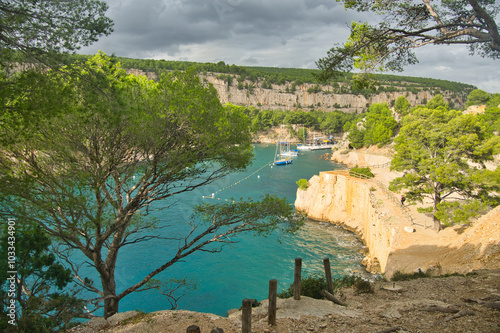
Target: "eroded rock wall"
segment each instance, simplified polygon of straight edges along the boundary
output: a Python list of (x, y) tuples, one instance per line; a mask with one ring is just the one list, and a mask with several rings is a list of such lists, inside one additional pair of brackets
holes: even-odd
[(385, 273), (388, 278), (396, 272), (411, 273), (419, 270), (428, 271), (433, 274), (464, 273), (479, 269), (500, 269), (500, 206), (493, 209), (468, 228), (458, 226), (446, 228), (438, 233), (425, 225), (413, 224), (415, 216), (410, 219), (401, 209), (399, 203), (395, 203), (377, 183), (352, 177), (342, 171), (323, 172), (309, 180), (307, 190), (297, 190), (296, 209), (305, 213), (312, 219), (331, 222), (342, 226), (356, 233), (365, 244), (368, 250), (363, 262), (369, 272), (376, 273)]
[(414, 106), (432, 98), (435, 95), (428, 91), (421, 91), (416, 94), (409, 92), (385, 92), (374, 95), (368, 98), (362, 95), (344, 94), (333, 93), (331, 86), (321, 86), (322, 91), (318, 92), (312, 92), (309, 90), (317, 85), (311, 84), (301, 84), (294, 87), (295, 91), (291, 92), (292, 83), (281, 85), (272, 85), (271, 89), (266, 89), (249, 81), (244, 84), (254, 86), (250, 89), (244, 88), (239, 90), (236, 78), (229, 85), (227, 81), (218, 78), (213, 74), (208, 74), (202, 78), (212, 84), (217, 91), (221, 104), (230, 103), (237, 105), (253, 106), (264, 109), (294, 110), (300, 108), (313, 108), (326, 111), (339, 110), (349, 113), (360, 112), (373, 103), (389, 103), (401, 96), (405, 96), (412, 106)]
[[(387, 91), (374, 94), (369, 97), (345, 93), (336, 93), (331, 85), (318, 85), (309, 83), (299, 84), (288, 83), (280, 85), (275, 84), (264, 89), (261, 82), (257, 83), (246, 80), (242, 82), (243, 88), (239, 88), (238, 76), (234, 76), (229, 83), (226, 78), (218, 78), (219, 73), (207, 73), (199, 76), (204, 82), (212, 84), (218, 93), (220, 102), (224, 104), (229, 103), (237, 105), (252, 106), (262, 109), (270, 110), (274, 109), (285, 110), (307, 109), (312, 108), (316, 110), (330, 111), (337, 110), (349, 113), (361, 112), (367, 109), (369, 105), (376, 103), (389, 103), (404, 95), (412, 106), (423, 104), (434, 97), (436, 93), (431, 89), (419, 89), (415, 92), (404, 88), (405, 84), (400, 87), (402, 91)], [(452, 102), (458, 107), (463, 106), (463, 101), (461, 97), (450, 91), (441, 91), (447, 101)], [(154, 72), (147, 72), (137, 69), (127, 69), (127, 74), (144, 75), (149, 79), (158, 80), (158, 75)], [(341, 86), (347, 83), (337, 83)]]
[(392, 245), (394, 232), (389, 224), (384, 223), (384, 217), (378, 210), (376, 200), (371, 191), (373, 185), (368, 181), (335, 172), (323, 172), (318, 176), (312, 177), (308, 182), (308, 190), (298, 190), (295, 205), (296, 209), (305, 213), (312, 219), (331, 222), (341, 225), (345, 228), (356, 233), (365, 244), (369, 251), (363, 262), (366, 266), (368, 271), (375, 273), (385, 273), (387, 262)]

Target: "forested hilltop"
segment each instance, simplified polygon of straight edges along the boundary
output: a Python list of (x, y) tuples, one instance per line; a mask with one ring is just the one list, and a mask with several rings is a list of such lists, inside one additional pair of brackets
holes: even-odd
[[(301, 110), (309, 111), (313, 110), (332, 111), (336, 110), (351, 113), (360, 113), (366, 111), (371, 104), (385, 102), (392, 106), (398, 97), (405, 96), (412, 106), (424, 104), (438, 94), (443, 95), (451, 107), (459, 109), (463, 108), (468, 95), (475, 87), (471, 85), (443, 80), (393, 75), (377, 75), (378, 84), (372, 87), (360, 89), (354, 84), (353, 75), (348, 73), (342, 77), (325, 83), (318, 80), (319, 70), (307, 69), (263, 67), (249, 67), (226, 64), (222, 61), (218, 63), (201, 63), (182, 61), (174, 61), (143, 59), (136, 59), (117, 57), (123, 67), (133, 73), (146, 75), (150, 78), (156, 78), (164, 73), (177, 70), (182, 71), (193, 68), (201, 75), (206, 82), (212, 83), (217, 90), (222, 103), (229, 103), (242, 106), (253, 106), (260, 109)], [(86, 56), (74, 56), (78, 58)]]

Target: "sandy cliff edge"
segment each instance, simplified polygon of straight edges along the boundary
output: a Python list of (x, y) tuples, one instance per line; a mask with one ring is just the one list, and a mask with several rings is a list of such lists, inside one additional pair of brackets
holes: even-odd
[[(426, 217), (416, 212), (416, 207), (410, 207), (410, 220), (403, 213), (399, 204), (392, 201), (376, 183), (335, 172), (326, 172), (310, 178), (308, 190), (297, 190), (296, 210), (304, 212), (313, 219), (339, 224), (356, 233), (366, 245), (369, 251), (363, 262), (371, 273), (384, 273), (390, 278), (396, 271), (411, 272), (420, 269), (424, 270), (433, 269), (436, 274), (455, 273), (466, 273), (476, 269), (500, 269), (500, 206), (494, 209), (480, 219), (471, 228), (449, 227), (438, 233), (427, 227)], [(362, 162), (369, 166), (391, 158), (379, 156), (375, 159), (362, 152), (356, 152), (357, 156), (353, 158), (347, 154), (343, 155), (352, 163), (359, 163), (358, 156), (363, 156)], [(376, 176), (383, 184), (391, 178), (389, 170), (382, 171), (378, 170)]]

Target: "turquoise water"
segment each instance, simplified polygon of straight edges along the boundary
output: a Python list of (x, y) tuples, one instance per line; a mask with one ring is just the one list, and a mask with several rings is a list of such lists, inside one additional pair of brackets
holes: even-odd
[[(213, 313), (225, 316), (228, 310), (240, 307), (242, 299), (251, 298), (261, 300), (267, 298), (269, 279), (278, 279), (278, 291), (285, 289), (293, 282), (294, 258), (302, 258), (303, 276), (323, 272), (323, 258), (330, 257), (333, 275), (349, 274), (362, 271), (360, 249), (362, 245), (353, 234), (338, 228), (327, 228), (330, 232), (318, 227), (318, 223), (307, 223), (298, 233), (291, 235), (276, 232), (267, 238), (250, 236), (241, 236), (238, 243), (225, 247), (221, 253), (196, 253), (186, 258), (186, 262), (178, 263), (157, 276), (160, 280), (174, 277), (194, 279), (198, 284), (198, 288), (180, 300), (178, 309)], [(330, 162), (320, 158), (326, 151), (304, 152), (294, 159), (293, 164), (285, 166), (273, 166), (272, 162), (275, 149), (275, 145), (255, 145), (255, 162), (246, 172), (231, 174), (226, 178), (199, 191), (195, 191), (183, 196), (168, 210), (154, 212), (162, 225), (169, 225), (162, 232), (168, 237), (183, 234), (189, 227), (186, 222), (191, 214), (191, 208), (194, 204), (207, 200), (211, 203), (218, 199), (243, 198), (259, 199), (263, 194), (274, 194), (286, 198), (293, 204), (297, 188), (296, 181), (301, 178), (308, 179), (322, 171), (339, 168)], [(135, 245), (128, 249), (124, 248), (119, 257), (116, 273), (117, 288), (118, 292), (134, 284), (151, 271), (170, 259), (177, 249), (177, 243), (155, 240)], [(152, 292), (143, 292), (130, 294), (120, 301), (120, 312), (131, 310), (140, 310), (148, 312), (171, 308), (165, 297)], [(215, 199), (205, 199), (202, 196), (210, 196), (215, 193)]]

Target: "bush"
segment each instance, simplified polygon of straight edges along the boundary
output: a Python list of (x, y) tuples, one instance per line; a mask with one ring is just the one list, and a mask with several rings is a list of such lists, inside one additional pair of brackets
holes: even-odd
[(391, 279), (391, 281), (405, 281), (422, 278), (429, 278), (431, 275), (420, 270), (418, 272), (412, 273), (403, 273), (399, 271), (396, 271)]
[[(326, 280), (323, 276), (317, 275), (313, 275), (301, 279), (301, 295), (317, 299), (324, 299), (320, 292), (324, 289), (327, 290), (327, 284)], [(279, 298), (288, 298), (293, 297), (294, 289), (294, 284), (292, 283), (288, 289), (284, 290), (280, 293), (278, 295)]]
[(303, 190), (307, 190), (308, 186), (308, 181), (305, 179), (301, 179), (296, 182), (297, 186), (298, 184), (299, 189)]
[(374, 176), (374, 175), (369, 167), (361, 168), (357, 166), (351, 169), (350, 170), (350, 175), (356, 177), (357, 175), (355, 174), (360, 174), (365, 176), (369, 178), (373, 178)]
[[(301, 279), (301, 295), (317, 299), (321, 299), (325, 298), (321, 294), (321, 290), (328, 290), (327, 282), (325, 277), (318, 275), (314, 275)], [(353, 275), (351, 276), (345, 276), (333, 279), (333, 291), (334, 295), (341, 287), (353, 287), (357, 293), (372, 293), (374, 292), (372, 284), (358, 276)], [(278, 298), (288, 298), (293, 297), (294, 287), (293, 282), (288, 289), (284, 290), (278, 294)]]
[(359, 293), (366, 293), (373, 294), (374, 292), (373, 286), (371, 282), (358, 277), (353, 286), (356, 292)]
[(338, 290), (343, 287), (353, 287), (357, 293), (372, 293), (374, 292), (372, 284), (368, 281), (367, 281), (360, 277), (355, 275), (345, 276), (333, 280), (333, 284), (334, 292)]

